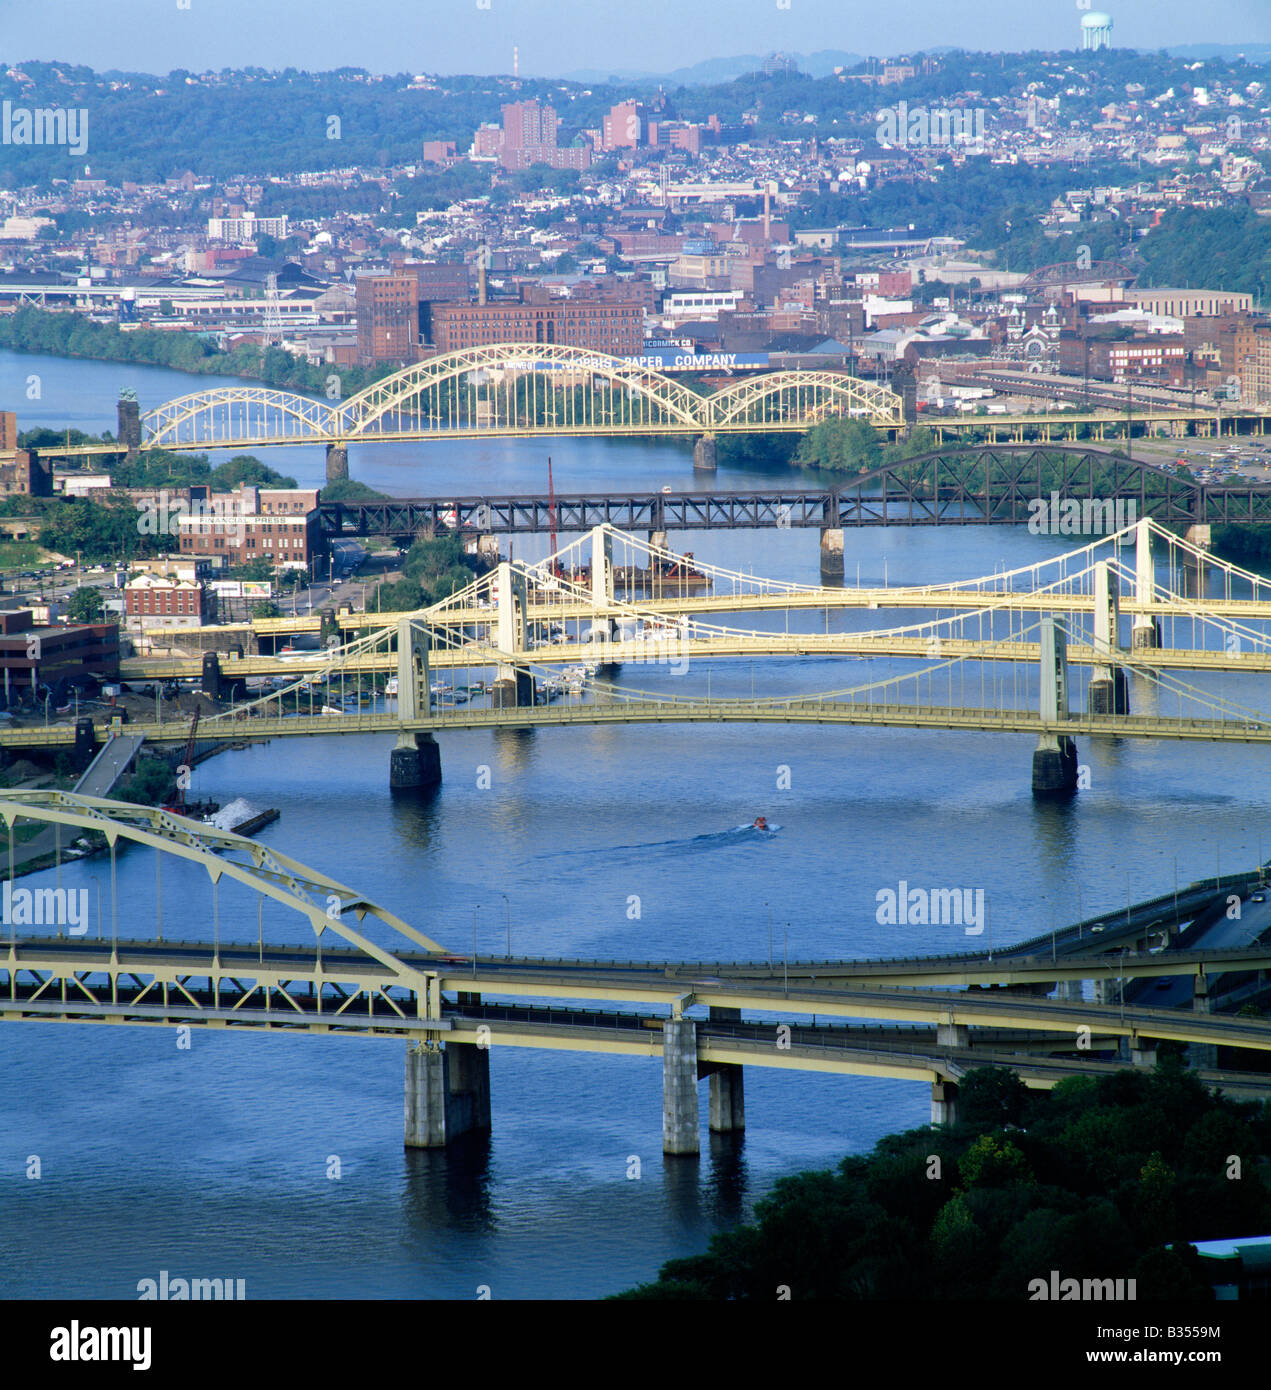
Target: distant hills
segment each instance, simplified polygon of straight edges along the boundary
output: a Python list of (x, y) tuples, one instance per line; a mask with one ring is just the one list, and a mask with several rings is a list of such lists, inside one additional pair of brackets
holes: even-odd
[[(751, 55), (711, 59), (666, 73), (621, 69), (610, 70), (584, 69), (561, 74), (562, 79), (587, 83), (626, 83), (634, 85), (709, 85), (728, 82), (761, 69), (770, 55)], [(831, 76), (836, 66), (851, 67), (863, 61), (862, 55), (836, 50), (822, 50), (812, 54), (789, 53), (784, 55), (794, 60), (801, 72), (813, 77)]]
[[(747, 54), (724, 58), (714, 58), (663, 73), (626, 69), (582, 69), (560, 74), (560, 80), (592, 84), (643, 86), (689, 86), (723, 84), (761, 69), (770, 55)], [(1247, 43), (1202, 43), (1167, 46), (1162, 50), (1174, 57), (1195, 60), (1215, 58), (1231, 61), (1242, 55), (1252, 63), (1271, 63), (1271, 43), (1251, 41)], [(840, 50), (828, 49), (809, 54), (793, 52), (784, 55), (794, 60), (801, 72), (815, 78), (830, 76), (836, 67), (850, 68), (864, 61), (864, 55)], [(954, 51), (947, 46), (923, 46), (922, 52), (933, 55)]]
[(1167, 47), (1164, 51), (1173, 56), (1186, 59), (1201, 59), (1213, 57), (1232, 60), (1242, 55), (1251, 62), (1264, 63), (1271, 59), (1271, 43), (1228, 44), (1202, 43)]

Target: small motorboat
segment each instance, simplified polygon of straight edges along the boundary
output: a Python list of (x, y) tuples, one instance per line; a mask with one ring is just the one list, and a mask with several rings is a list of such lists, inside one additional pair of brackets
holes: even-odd
[(766, 819), (763, 815), (756, 817), (752, 825), (752, 828), (759, 831), (768, 831), (768, 824)]

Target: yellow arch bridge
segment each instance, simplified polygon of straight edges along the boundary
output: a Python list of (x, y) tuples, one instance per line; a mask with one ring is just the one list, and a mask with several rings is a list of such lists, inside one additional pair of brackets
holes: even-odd
[(830, 416), (852, 416), (886, 429), (903, 425), (901, 397), (843, 372), (792, 370), (749, 376), (705, 396), (661, 372), (606, 354), (563, 344), (520, 343), (481, 346), (440, 355), (405, 368), (342, 401), (320, 400), (262, 386), (214, 388), (174, 399), (140, 416), (142, 447), (171, 449), (319, 443), (339, 447), (358, 440), (421, 440), (462, 436), (562, 434), (629, 435), (656, 433), (699, 435), (757, 430), (802, 431)]

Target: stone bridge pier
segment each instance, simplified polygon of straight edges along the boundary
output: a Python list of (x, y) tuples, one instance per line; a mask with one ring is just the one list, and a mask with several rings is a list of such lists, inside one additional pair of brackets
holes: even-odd
[(842, 581), (844, 574), (844, 530), (839, 527), (822, 527), (820, 533), (820, 572), (822, 579), (835, 579)]
[(349, 478), (348, 448), (345, 444), (332, 442), (326, 445), (326, 482), (329, 484)]
[[(1043, 722), (1053, 724), (1068, 717), (1068, 678), (1065, 635), (1052, 614), (1043, 614), (1040, 622), (1041, 660), (1040, 711)], [(1033, 754), (1032, 789), (1036, 797), (1063, 797), (1075, 792), (1078, 784), (1078, 764), (1076, 747), (1072, 739), (1065, 734), (1043, 733)]]

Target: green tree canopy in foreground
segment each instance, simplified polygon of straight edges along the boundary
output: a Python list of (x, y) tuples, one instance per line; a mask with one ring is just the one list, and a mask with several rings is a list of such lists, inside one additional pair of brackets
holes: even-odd
[(1061, 1278), (1136, 1279), (1138, 1299), (1212, 1297), (1191, 1242), (1271, 1232), (1271, 1195), (1262, 1172), (1271, 1148), (1271, 1106), (1210, 1094), (1174, 1055), (1164, 1055), (1155, 1071), (1064, 1079), (1050, 1092), (1027, 1092), (1016, 1074), (1003, 1068), (980, 1068), (963, 1078), (958, 1125), (885, 1136), (869, 1155), (847, 1157), (831, 1172), (804, 1172), (782, 1179), (756, 1207), (754, 1221), (713, 1237), (706, 1253), (667, 1262), (657, 1280), (617, 1296), (628, 1299), (773, 1299), (784, 1286), (794, 1299), (1029, 1299), (1029, 1282), (1057, 1271)]

